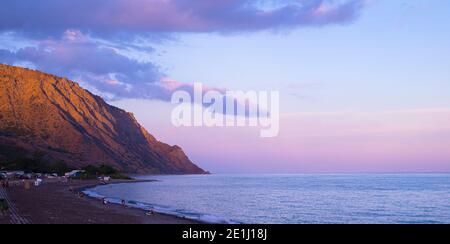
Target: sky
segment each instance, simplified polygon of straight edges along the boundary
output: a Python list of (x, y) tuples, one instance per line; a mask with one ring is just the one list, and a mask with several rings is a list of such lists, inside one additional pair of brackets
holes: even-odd
[[(145, 127), (160, 140), (181, 146), (196, 164), (215, 173), (295, 173), (374, 172), (450, 172), (450, 104), (450, 21), (448, 17), (450, 2), (438, 0), (389, 1), (385, 0), (208, 0), (43, 0), (39, 1), (4, 0), (0, 12), (0, 62), (37, 69), (75, 80), (91, 91), (103, 97), (110, 103), (132, 112)], [(281, 100), (280, 135), (274, 138), (260, 138), (258, 128), (175, 128), (170, 121), (170, 114), (174, 106), (170, 101), (173, 86), (189, 89), (196, 81), (218, 90), (236, 90), (279, 91)]]

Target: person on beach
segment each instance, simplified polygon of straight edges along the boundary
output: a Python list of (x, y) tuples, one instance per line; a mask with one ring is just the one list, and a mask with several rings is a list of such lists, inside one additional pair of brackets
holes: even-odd
[(23, 182), (25, 190), (27, 190), (27, 191), (31, 189), (31, 182), (28, 180), (24, 180)]
[(8, 179), (5, 179), (1, 180), (1, 187), (6, 188), (10, 187), (9, 186), (9, 182)]
[(123, 207), (126, 207), (126, 201), (124, 200), (121, 201)]
[(150, 209), (152, 210), (149, 210), (146, 214), (147, 216), (151, 216), (154, 215), (154, 210)]
[(6, 200), (7, 199), (0, 199), (0, 211), (3, 216), (9, 209), (9, 206)]
[(104, 199), (103, 197), (102, 202), (105, 206), (106, 204), (107, 206), (108, 202), (105, 197)]

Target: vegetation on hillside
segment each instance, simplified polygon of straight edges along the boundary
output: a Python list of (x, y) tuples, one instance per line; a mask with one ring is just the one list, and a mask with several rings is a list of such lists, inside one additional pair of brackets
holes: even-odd
[(34, 173), (53, 174), (55, 173), (61, 176), (70, 171), (74, 169), (70, 167), (64, 162), (58, 162), (50, 163), (44, 160), (44, 155), (39, 152), (34, 153), (32, 157), (19, 157), (13, 160), (1, 162), (0, 167), (3, 170), (18, 170), (23, 171), (26, 173)]
[(106, 176), (110, 177), (114, 179), (131, 179), (131, 178), (125, 175), (124, 175), (114, 168), (110, 166), (106, 165), (100, 165), (99, 167), (91, 165), (90, 165), (82, 169), (85, 171), (79, 178), (82, 179), (94, 179), (101, 176)]
[(124, 175), (119, 171), (113, 167), (103, 164), (99, 166), (90, 165), (86, 167), (79, 169), (69, 167), (66, 163), (62, 162), (58, 162), (50, 163), (46, 160), (44, 158), (45, 155), (41, 152), (35, 152), (32, 157), (24, 158), (19, 158), (9, 161), (4, 161), (0, 162), (0, 170), (16, 170), (23, 171), (27, 173), (58, 174), (60, 176), (64, 176), (68, 172), (75, 170), (82, 170), (86, 171), (78, 178), (83, 179), (95, 179), (101, 176), (108, 176), (114, 179), (130, 179), (128, 176)]

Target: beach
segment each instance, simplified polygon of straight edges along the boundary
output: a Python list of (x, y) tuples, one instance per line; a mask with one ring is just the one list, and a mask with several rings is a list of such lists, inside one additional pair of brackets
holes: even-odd
[[(104, 205), (101, 200), (87, 197), (80, 197), (78, 193), (80, 190), (95, 186), (101, 183), (94, 180), (65, 182), (58, 180), (46, 180), (40, 187), (33, 186), (27, 191), (22, 184), (1, 189), (10, 202), (10, 209), (7, 215), (0, 215), (0, 224), (22, 223), (23, 224), (196, 224), (197, 222), (180, 218), (173, 216), (155, 213), (151, 215), (147, 215), (145, 211), (140, 209), (128, 208), (115, 204), (108, 204)], [(112, 181), (111, 184), (120, 183), (130, 183), (138, 181)]]

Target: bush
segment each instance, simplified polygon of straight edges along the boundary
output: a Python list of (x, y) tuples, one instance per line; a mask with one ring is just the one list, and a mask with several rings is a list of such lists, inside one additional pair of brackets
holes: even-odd
[(132, 180), (132, 178), (128, 176), (124, 175), (120, 173), (117, 173), (109, 176), (113, 179), (120, 180)]
[(112, 167), (107, 165), (102, 165), (98, 167), (91, 165), (90, 165), (86, 167), (82, 170), (85, 170), (88, 175), (103, 176), (101, 175), (108, 176), (120, 173), (119, 172), (119, 171)]
[(119, 171), (112, 167), (107, 165), (101, 165), (99, 168), (100, 174), (109, 176), (111, 175), (118, 174), (119, 172)]
[(31, 157), (18, 157), (10, 161), (0, 163), (0, 165), (6, 170), (22, 170), (26, 173), (36, 173), (51, 174), (55, 173), (59, 175), (63, 175), (67, 172), (73, 170), (73, 169), (63, 162), (49, 162), (45, 160), (45, 153), (40, 151), (36, 151)]
[(5, 170), (20, 170), (26, 173), (39, 173), (50, 174), (55, 173), (61, 176), (70, 171), (74, 169), (70, 167), (64, 162), (49, 163), (44, 160), (43, 161), (43, 157), (33, 157), (31, 158), (19, 158), (2, 164)]
[(87, 166), (82, 170), (85, 170), (85, 174), (87, 175), (94, 176), (98, 176), (100, 175), (100, 171), (99, 170), (96, 166), (90, 165), (88, 166)]
[(122, 174), (117, 170), (114, 167), (106, 165), (101, 165), (98, 167), (92, 165), (88, 165), (90, 166), (86, 166), (83, 170), (86, 172), (79, 178), (82, 179), (94, 179), (100, 176), (108, 176), (114, 179), (131, 179), (131, 178), (127, 176)]
[(59, 176), (63, 176), (65, 173), (73, 170), (73, 168), (69, 167), (66, 163), (62, 162), (60, 162), (49, 166), (48, 170), (45, 170), (47, 171), (43, 173), (55, 173), (59, 175)]

